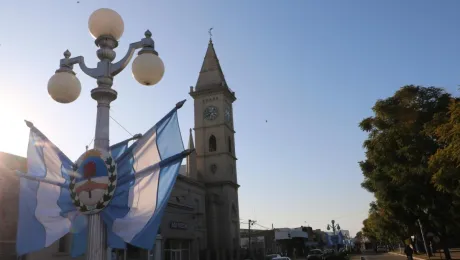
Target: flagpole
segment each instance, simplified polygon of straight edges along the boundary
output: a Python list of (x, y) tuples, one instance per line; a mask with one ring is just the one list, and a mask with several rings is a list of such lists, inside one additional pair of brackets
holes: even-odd
[[(73, 71), (73, 65), (78, 64), (82, 71), (89, 76), (97, 80), (97, 87), (91, 90), (91, 96), (97, 103), (97, 109), (94, 148), (103, 151), (108, 151), (109, 147), (110, 119), (110, 105), (117, 97), (117, 92), (112, 87), (114, 77), (123, 70), (129, 63), (137, 49), (141, 49), (133, 63), (132, 73), (134, 77), (140, 84), (149, 86), (154, 85), (160, 81), (164, 73), (164, 65), (154, 48), (154, 43), (151, 32), (147, 30), (144, 38), (140, 41), (131, 43), (125, 56), (118, 62), (112, 63), (116, 56), (114, 49), (118, 46), (118, 40), (123, 35), (124, 23), (120, 15), (111, 9), (101, 8), (92, 13), (89, 19), (89, 31), (96, 38), (95, 43), (99, 49), (96, 53), (100, 60), (95, 68), (87, 68), (83, 56), (70, 58), (71, 54), (68, 50), (64, 52), (64, 58), (60, 60), (60, 67), (48, 82), (48, 92), (55, 101), (62, 103), (69, 103), (75, 101), (80, 94), (81, 86)], [(107, 260), (107, 234), (105, 225), (99, 213), (88, 215), (88, 232), (86, 260)]]

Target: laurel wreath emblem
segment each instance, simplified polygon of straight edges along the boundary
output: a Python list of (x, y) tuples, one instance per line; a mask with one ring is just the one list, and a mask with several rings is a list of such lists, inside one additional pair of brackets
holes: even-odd
[[(108, 186), (104, 194), (101, 198), (96, 205), (92, 206), (86, 205), (81, 202), (75, 188), (76, 182), (76, 177), (72, 176), (70, 178), (69, 191), (70, 189), (70, 196), (74, 205), (81, 213), (86, 214), (93, 214), (97, 213), (105, 208), (110, 202), (113, 197), (116, 188), (117, 182), (117, 169), (115, 161), (109, 152), (105, 152), (95, 151), (100, 153), (103, 160), (107, 168), (108, 172)], [(73, 170), (76, 172), (83, 159), (88, 152), (82, 155), (77, 162), (73, 167)]]

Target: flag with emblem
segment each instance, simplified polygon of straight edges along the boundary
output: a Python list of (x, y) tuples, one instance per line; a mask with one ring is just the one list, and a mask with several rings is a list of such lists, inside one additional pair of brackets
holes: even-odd
[[(126, 248), (126, 243), (149, 250), (153, 248), (156, 237), (166, 205), (175, 182), (183, 159), (192, 151), (184, 149), (178, 119), (177, 111), (186, 101), (182, 101), (172, 110), (136, 141), (130, 145), (127, 141), (111, 146), (111, 153), (117, 163), (117, 185), (114, 195), (107, 207), (100, 213), (107, 226), (107, 232), (108, 246), (112, 248)], [(86, 228), (74, 234), (74, 241), (71, 254), (75, 257), (83, 254), (86, 250), (87, 229)]]
[[(113, 182), (112, 177), (116, 176), (117, 185), (113, 192), (113, 197), (99, 213), (107, 226), (108, 246), (114, 248), (125, 248), (127, 243), (146, 249), (152, 249), (154, 244), (164, 210), (177, 177), (182, 160), (192, 151), (184, 150), (176, 111), (183, 106), (184, 100), (142, 136), (133, 137), (110, 147), (111, 158), (116, 162), (117, 174), (107, 176), (98, 171), (98, 161), (92, 161), (89, 151), (80, 159), (88, 161), (82, 165), (81, 174), (75, 171), (76, 165), (30, 122), (26, 122), (30, 129), (30, 134), (27, 158), (28, 173), (18, 172), (20, 183), (19, 214), (16, 247), (18, 256), (33, 252), (49, 246), (71, 231), (73, 237), (72, 242), (71, 255), (75, 257), (84, 254), (86, 250), (88, 230), (87, 215), (81, 213), (82, 209), (75, 206), (75, 198), (72, 194), (80, 194), (80, 200), (91, 200), (95, 192), (103, 190)], [(107, 161), (109, 172), (113, 172), (114, 163)], [(82, 183), (74, 181), (80, 179), (87, 180)], [(138, 140), (129, 145), (131, 140)]]
[(164, 210), (177, 177), (182, 160), (188, 153), (184, 149), (178, 121), (177, 112), (177, 106), (120, 155), (117, 160), (118, 170), (118, 183), (114, 196), (109, 205), (101, 214), (107, 225), (107, 229), (115, 235), (108, 237), (110, 247), (117, 247), (116, 243), (117, 237), (128, 243), (144, 249), (152, 249), (154, 244)]

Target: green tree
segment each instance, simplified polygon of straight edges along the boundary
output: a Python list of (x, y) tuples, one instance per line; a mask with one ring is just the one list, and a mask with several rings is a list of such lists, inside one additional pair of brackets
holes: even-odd
[(362, 231), (358, 231), (355, 236), (355, 240), (359, 242), (361, 242), (363, 238), (363, 233)]
[[(434, 220), (444, 233), (450, 234), (455, 233), (460, 229), (460, 178), (460, 99), (452, 99), (446, 116), (439, 116), (437, 119), (437, 127), (433, 127), (431, 132), (437, 139), (440, 147), (434, 155), (430, 159), (429, 163), (430, 169), (435, 173), (432, 177), (432, 181), (437, 190), (443, 193), (444, 196), (450, 198), (450, 204), (446, 205), (449, 209), (443, 212), (443, 219), (436, 218)], [(438, 203), (433, 202), (432, 211), (436, 212), (439, 207)], [(434, 212), (429, 213), (433, 214)]]
[[(428, 167), (430, 157), (435, 154), (440, 147), (438, 139), (433, 133), (438, 126), (444, 122), (449, 110), (449, 104), (452, 99), (450, 94), (439, 88), (431, 87), (409, 86), (403, 87), (392, 96), (383, 100), (378, 100), (373, 108), (374, 116), (364, 119), (360, 124), (361, 129), (369, 133), (368, 138), (363, 145), (366, 150), (366, 159), (360, 163), (364, 178), (362, 187), (373, 193), (384, 211), (388, 211), (387, 215), (397, 219), (389, 223), (396, 226), (404, 227), (404, 232), (411, 232), (417, 219), (422, 221), (437, 229), (444, 240), (448, 237), (448, 230), (439, 223), (447, 219), (441, 214), (450, 209), (451, 197), (439, 191), (432, 182), (434, 171)], [(371, 213), (368, 226), (375, 225), (376, 215)], [(450, 259), (450, 254), (446, 249), (446, 259)], [(438, 206), (436, 210), (432, 210), (434, 205)], [(401, 237), (404, 234), (396, 234)]]
[(354, 239), (354, 244), (356, 248), (360, 249), (363, 242), (363, 237), (364, 239), (363, 233), (362, 231), (358, 231), (355, 236)]
[[(416, 230), (415, 225), (408, 225), (404, 222), (413, 223), (413, 221), (402, 218), (407, 216), (395, 214), (396, 207), (391, 208), (387, 205), (383, 207), (374, 201), (370, 206), (369, 215), (367, 219), (363, 223), (364, 227), (363, 230), (364, 234), (377, 242), (387, 244), (391, 244), (400, 242), (408, 238)], [(401, 219), (406, 220), (401, 222)]]
[(439, 120), (440, 124), (432, 132), (438, 140), (440, 147), (434, 155), (430, 159), (430, 167), (435, 173), (432, 180), (438, 190), (451, 194), (459, 198), (460, 195), (460, 100), (452, 100), (448, 112), (447, 117), (440, 117)]

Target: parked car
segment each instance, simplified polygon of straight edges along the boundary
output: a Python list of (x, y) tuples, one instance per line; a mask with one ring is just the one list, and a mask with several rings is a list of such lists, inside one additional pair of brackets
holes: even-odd
[(277, 258), (273, 258), (273, 260), (292, 260), (288, 257), (275, 257)]
[(312, 250), (308, 253), (307, 260), (322, 260), (323, 258), (323, 252), (321, 250), (317, 249), (314, 249)]
[(265, 260), (273, 260), (273, 259), (281, 257), (281, 255), (277, 254), (269, 254), (271, 255), (266, 255), (265, 258)]
[(322, 258), (324, 259), (322, 260), (326, 260), (334, 257), (336, 252), (334, 251), (336, 250), (330, 249), (325, 249), (323, 252)]
[(388, 248), (385, 246), (377, 246), (377, 250), (376, 251), (381, 253), (384, 252), (382, 253), (387, 253), (388, 252)]

